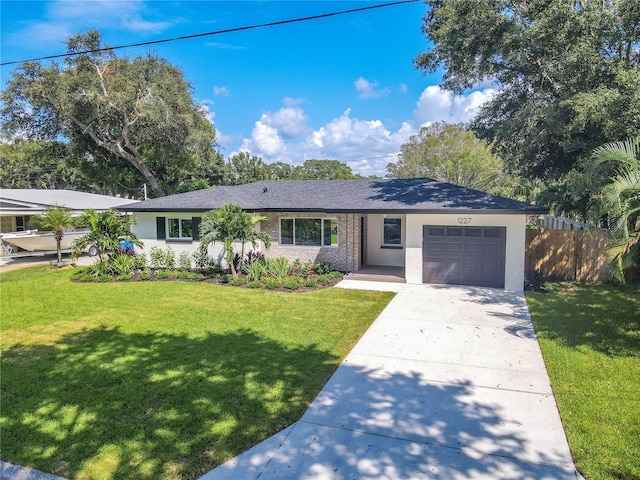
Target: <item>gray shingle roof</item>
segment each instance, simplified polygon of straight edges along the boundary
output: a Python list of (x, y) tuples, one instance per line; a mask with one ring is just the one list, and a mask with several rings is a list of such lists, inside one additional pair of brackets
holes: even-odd
[(359, 213), (510, 213), (526, 214), (547, 213), (549, 209), (443, 182), (423, 178), (419, 179), (350, 180), (319, 180), (263, 181), (237, 186), (225, 186), (168, 196), (123, 206), (122, 210), (137, 212), (187, 211), (196, 212), (219, 208), (226, 203), (236, 203), (247, 211), (260, 212), (276, 211), (299, 212), (308, 211), (334, 213), (354, 212)]
[(17, 202), (22, 205), (36, 209), (41, 209), (52, 206), (59, 206), (74, 210), (82, 210), (90, 208), (100, 210), (112, 208), (137, 201), (123, 198), (62, 189), (0, 189), (0, 200), (8, 203), (12, 202)]

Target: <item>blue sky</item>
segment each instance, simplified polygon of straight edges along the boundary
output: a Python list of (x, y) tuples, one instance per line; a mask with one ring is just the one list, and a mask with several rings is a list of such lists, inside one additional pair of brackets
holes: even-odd
[[(425, 37), (419, 32), (426, 6), (417, 2), (304, 22), (231, 33), (118, 51), (118, 55), (136, 56), (150, 50), (181, 68), (194, 90), (194, 100), (204, 105), (218, 132), (218, 141), (225, 158), (241, 150), (260, 156), (268, 163), (279, 161), (296, 164), (310, 158), (329, 158), (343, 161), (363, 175), (385, 175), (388, 161), (395, 161), (401, 145), (423, 125), (437, 121), (468, 121), (480, 105), (495, 92), (489, 84), (457, 96), (438, 88), (441, 73), (426, 76), (412, 65), (413, 58), (428, 47)], [(112, 46), (200, 33), (309, 16), (384, 3), (365, 1), (240, 1), (230, 2), (208, 1), (173, 2), (159, 1), (20, 1), (3, 0), (0, 4), (1, 26), (1, 60), (5, 62), (64, 53), (66, 37), (95, 27), (101, 32), (106, 43)], [(2, 85), (10, 77), (13, 66), (3, 66), (1, 72)]]

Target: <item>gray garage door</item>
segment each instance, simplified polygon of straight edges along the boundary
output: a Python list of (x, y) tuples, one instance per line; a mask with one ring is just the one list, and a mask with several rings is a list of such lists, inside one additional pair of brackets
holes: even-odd
[(423, 283), (432, 283), (482, 286), (500, 288), (504, 288), (505, 274), (505, 259), (506, 227), (423, 226)]

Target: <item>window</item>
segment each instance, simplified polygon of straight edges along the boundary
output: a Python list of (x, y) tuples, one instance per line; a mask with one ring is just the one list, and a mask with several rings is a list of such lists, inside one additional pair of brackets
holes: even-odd
[(338, 223), (336, 219), (302, 218), (282, 218), (280, 222), (280, 244), (285, 245), (308, 246), (338, 246)]
[(338, 246), (338, 234), (337, 232), (338, 228), (338, 224), (336, 219), (323, 219), (323, 244), (326, 246)]
[(401, 219), (399, 218), (384, 218), (383, 229), (383, 245), (388, 246), (402, 246)]
[(21, 216), (17, 216), (16, 219), (16, 231), (24, 231), (26, 230), (27, 222), (27, 217)]
[(167, 238), (170, 239), (192, 239), (193, 237), (192, 219), (168, 218), (167, 223), (168, 228), (167, 229), (168, 233)]

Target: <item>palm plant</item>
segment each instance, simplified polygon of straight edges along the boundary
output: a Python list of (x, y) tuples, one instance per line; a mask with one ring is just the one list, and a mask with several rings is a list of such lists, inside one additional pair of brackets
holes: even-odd
[(200, 233), (201, 249), (205, 250), (210, 244), (218, 242), (222, 243), (225, 254), (225, 259), (231, 270), (232, 276), (237, 278), (238, 274), (233, 261), (235, 252), (234, 247), (234, 241), (242, 242), (242, 250), (245, 243), (250, 243), (254, 249), (260, 240), (268, 250), (272, 240), (267, 233), (255, 230), (256, 224), (268, 218), (248, 214), (239, 205), (231, 204), (225, 204), (220, 209), (208, 211), (203, 215), (200, 225)]
[(62, 259), (61, 244), (65, 231), (74, 227), (75, 223), (74, 219), (66, 208), (55, 206), (46, 209), (42, 214), (35, 217), (32, 221), (34, 224), (43, 230), (48, 231), (52, 231), (54, 237), (56, 241), (57, 255), (57, 266), (59, 267), (62, 263)]
[(89, 209), (81, 216), (79, 221), (89, 229), (89, 233), (74, 240), (72, 247), (74, 251), (74, 255), (77, 256), (89, 245), (95, 245), (98, 251), (100, 262), (104, 262), (108, 251), (117, 252), (120, 250), (120, 241), (130, 242), (141, 248), (144, 244), (130, 231), (134, 221), (129, 217), (113, 209), (97, 212), (93, 209)]
[(640, 136), (625, 141), (606, 144), (593, 151), (591, 158), (591, 164), (587, 172), (589, 176), (593, 175), (601, 165), (614, 163), (614, 170), (609, 183), (603, 187), (601, 194), (597, 203), (599, 208), (603, 208), (612, 220), (610, 228), (612, 235), (607, 251), (613, 272), (617, 279), (624, 283), (625, 277), (624, 273), (627, 268), (637, 264), (640, 257)]

